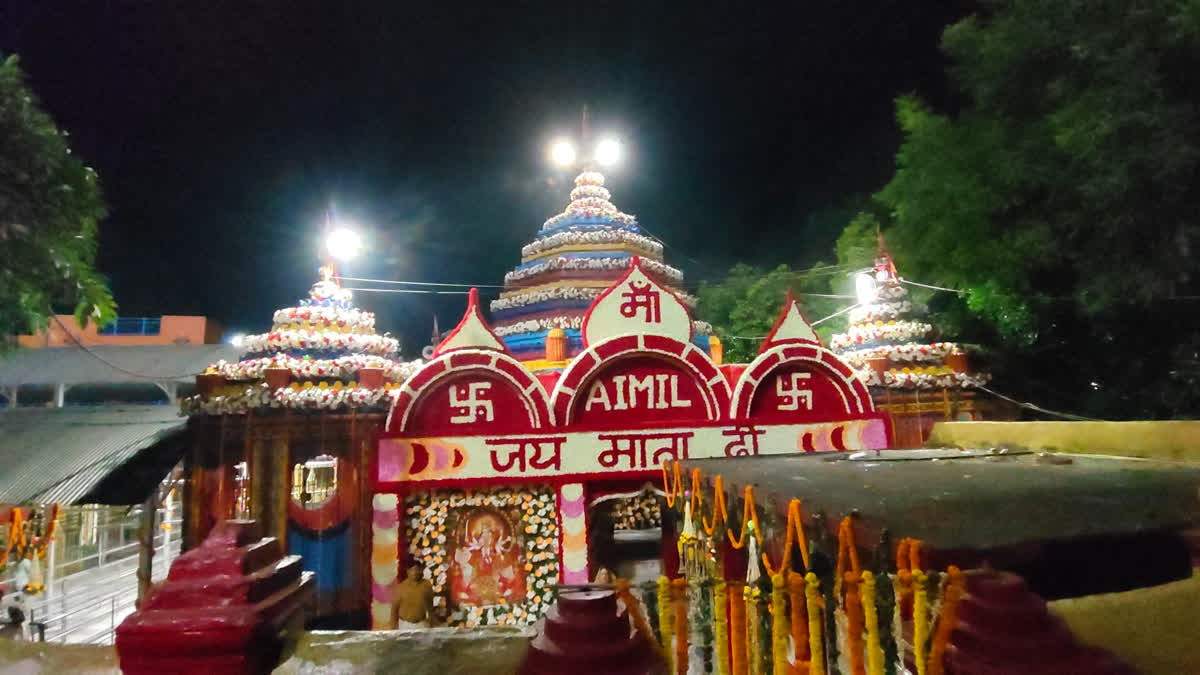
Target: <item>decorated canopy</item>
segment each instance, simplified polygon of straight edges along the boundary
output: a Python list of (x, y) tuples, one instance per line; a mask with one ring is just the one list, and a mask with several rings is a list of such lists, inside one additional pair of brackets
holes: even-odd
[(832, 336), (832, 349), (852, 366), (869, 386), (900, 390), (973, 388), (985, 384), (990, 378), (989, 374), (967, 371), (967, 350), (963, 345), (934, 338), (937, 332), (934, 325), (912, 318), (918, 313), (898, 275), (892, 259), (884, 246), (881, 236), (876, 262), (870, 278), (873, 282), (870, 301), (851, 310), (849, 331)]
[[(577, 355), (583, 348), (582, 331), (584, 316), (594, 300), (610, 285), (624, 274), (633, 256), (640, 257), (646, 274), (680, 297), (686, 304), (695, 306), (695, 299), (682, 293), (683, 272), (663, 263), (663, 244), (641, 233), (635, 216), (623, 213), (610, 201), (611, 194), (604, 186), (604, 175), (587, 169), (577, 177), (566, 210), (546, 221), (533, 241), (522, 249), (521, 263), (505, 276), (505, 288), (500, 298), (490, 303), (496, 334), (501, 337), (513, 355), (534, 371), (561, 369), (565, 359)], [(561, 331), (567, 342), (566, 354), (559, 358), (546, 358), (546, 340), (551, 331)], [(707, 351), (707, 325), (701, 325), (698, 343)]]
[[(321, 409), (356, 408), (387, 409), (394, 398), (393, 389), (419, 367), (420, 362), (404, 362), (397, 359), (398, 342), (392, 337), (375, 333), (375, 316), (354, 306), (351, 292), (340, 287), (334, 279), (332, 268), (321, 269), (322, 279), (313, 285), (308, 298), (300, 300), (297, 306), (280, 309), (274, 313), (272, 329), (269, 333), (245, 336), (243, 343), (246, 352), (238, 362), (221, 361), (209, 367), (206, 374), (223, 382), (215, 391), (205, 392), (184, 401), (184, 412), (191, 414), (238, 414), (257, 408)], [(379, 381), (367, 383), (372, 377)]]

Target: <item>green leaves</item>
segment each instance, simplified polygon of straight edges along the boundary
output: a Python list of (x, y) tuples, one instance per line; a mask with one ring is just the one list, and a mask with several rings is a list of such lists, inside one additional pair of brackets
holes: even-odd
[[(1016, 378), (1001, 382), (1012, 391), (1077, 411), (1086, 391), (1087, 414), (1120, 417), (1196, 414), (1200, 396), (1163, 392), (1175, 387), (1195, 353), (1176, 346), (1200, 341), (1195, 309), (1172, 298), (1200, 294), (1193, 258), (1200, 234), (1195, 218), (1200, 202), (1200, 91), (1193, 85), (1200, 62), (1200, 3), (1195, 0), (1010, 0), (989, 5), (986, 12), (947, 28), (942, 39), (953, 80), (967, 100), (954, 114), (932, 110), (911, 96), (897, 100), (897, 116), (905, 135), (894, 176), (874, 199), (887, 210), (886, 232), (903, 276), (966, 290), (966, 308), (990, 328)], [(1160, 354), (1160, 358), (1130, 358), (1144, 351)], [(1172, 330), (1150, 329), (1166, 322)]]
[(0, 329), (6, 334), (25, 333), (43, 329), (57, 306), (72, 307), (82, 326), (91, 320), (103, 325), (115, 317), (116, 305), (103, 279), (94, 271), (97, 225), (106, 214), (95, 172), (71, 153), (65, 136), (39, 107), (35, 97), (27, 88), (15, 55), (0, 62)]

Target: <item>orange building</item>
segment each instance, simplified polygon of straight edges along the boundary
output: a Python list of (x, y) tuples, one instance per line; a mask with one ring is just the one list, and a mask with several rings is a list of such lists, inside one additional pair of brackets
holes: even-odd
[(26, 348), (66, 347), (81, 344), (85, 346), (130, 346), (204, 344), (216, 344), (221, 341), (222, 327), (218, 322), (203, 316), (164, 315), (160, 317), (122, 317), (100, 330), (93, 322), (81, 329), (72, 315), (56, 315), (50, 322), (48, 330), (36, 335), (22, 335), (17, 338), (20, 346)]

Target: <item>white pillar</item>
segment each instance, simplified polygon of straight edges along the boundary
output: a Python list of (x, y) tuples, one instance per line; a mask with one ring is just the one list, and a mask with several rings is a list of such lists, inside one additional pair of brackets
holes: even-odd
[(66, 387), (65, 383), (59, 383), (55, 385), (54, 394), (54, 407), (59, 408), (64, 407), (64, 403)]

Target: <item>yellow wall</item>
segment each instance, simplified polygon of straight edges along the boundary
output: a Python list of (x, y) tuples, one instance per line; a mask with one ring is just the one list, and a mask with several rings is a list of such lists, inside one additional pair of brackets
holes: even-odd
[(1125, 422), (945, 422), (936, 424), (926, 446), (991, 447), (1004, 444), (1020, 445), (1033, 450), (1053, 450), (1061, 452), (1127, 456), (1168, 460), (1200, 462), (1200, 421)]

